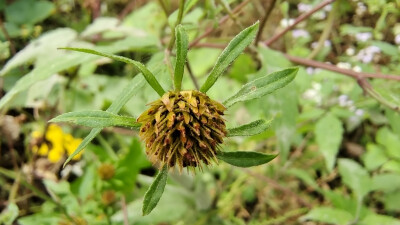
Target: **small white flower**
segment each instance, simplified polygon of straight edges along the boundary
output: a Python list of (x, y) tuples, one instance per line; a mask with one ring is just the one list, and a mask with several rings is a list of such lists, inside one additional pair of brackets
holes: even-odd
[(308, 67), (307, 66), (306, 71), (309, 75), (313, 75), (315, 73), (315, 69), (312, 67)]
[[(324, 47), (330, 47), (331, 45), (331, 41), (329, 40), (325, 40), (324, 45)], [(318, 44), (318, 42), (313, 42), (312, 44), (311, 42), (311, 46), (314, 50), (317, 46)]]
[(324, 20), (326, 17), (326, 12), (324, 11), (318, 11), (312, 15), (312, 18), (314, 18), (318, 20)]
[(340, 106), (342, 107), (346, 106), (346, 103), (348, 99), (348, 96), (346, 95), (340, 95), (338, 98), (339, 107)]
[(346, 49), (346, 54), (349, 56), (353, 56), (355, 53), (355, 49), (351, 47), (350, 47)]
[(321, 84), (319, 83), (313, 82), (312, 84), (312, 88), (315, 90), (320, 91), (321, 89)]
[(352, 105), (352, 106), (349, 107), (349, 109), (351, 112), (355, 112), (356, 111), (356, 107)]
[(364, 14), (367, 10), (367, 8), (364, 3), (360, 2), (357, 3), (356, 14), (360, 16)]
[(395, 36), (395, 40), (394, 40), (397, 45), (400, 45), (400, 34), (398, 34)]
[(372, 37), (372, 33), (368, 32), (364, 32), (360, 33), (357, 33), (355, 36), (356, 39), (361, 42), (365, 42), (371, 39)]
[(351, 69), (351, 64), (346, 62), (340, 62), (335, 65), (338, 67), (344, 69)]
[(308, 33), (309, 32), (303, 29), (296, 29), (292, 31), (292, 34), (293, 38), (299, 38), (301, 37), (306, 38), (310, 37), (310, 34)]
[(309, 11), (313, 8), (312, 5), (303, 3), (299, 3), (297, 6), (298, 10), (300, 13), (304, 13)]
[(358, 72), (362, 72), (362, 68), (359, 66), (354, 66), (352, 69), (353, 71)]
[(373, 59), (375, 55), (376, 54), (381, 52), (381, 51), (378, 47), (374, 46), (370, 46), (368, 47), (363, 49), (359, 51), (357, 55), (356, 56), (357, 60), (358, 60), (364, 63), (370, 63)]
[(280, 25), (284, 28), (288, 27), (289, 26), (293, 25), (295, 20), (293, 19), (289, 19), (285, 18), (280, 21)]
[(332, 5), (327, 5), (322, 9), (328, 12), (332, 10)]
[(363, 116), (364, 112), (365, 111), (361, 109), (357, 109), (355, 112), (355, 115), (360, 117)]

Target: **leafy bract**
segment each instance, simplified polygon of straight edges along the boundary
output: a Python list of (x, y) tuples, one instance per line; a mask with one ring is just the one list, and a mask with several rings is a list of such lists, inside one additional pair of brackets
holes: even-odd
[(164, 166), (162, 170), (161, 169), (159, 173), (149, 188), (144, 197), (142, 212), (144, 216), (149, 214), (156, 206), (160, 199), (163, 193), (165, 188), (168, 175), (168, 171), (167, 166)]
[(247, 124), (237, 127), (229, 129), (228, 128), (228, 132), (227, 136), (229, 137), (236, 136), (250, 136), (258, 134), (263, 132), (267, 130), (271, 125), (272, 120), (268, 121), (263, 120), (261, 119), (262, 120), (257, 120)]
[[(118, 112), (133, 96), (144, 84), (144, 80), (142, 76), (137, 76), (131, 80), (127, 85), (120, 93), (117, 98), (110, 106), (107, 110), (107, 112), (114, 113), (118, 113)], [(76, 155), (84, 149), (96, 136), (98, 134), (101, 132), (102, 128), (95, 128), (91, 130), (91, 131), (84, 139), (73, 153), (69, 156), (67, 160), (65, 161), (64, 166)]]
[(48, 122), (67, 122), (74, 123), (79, 125), (91, 127), (96, 128), (102, 128), (112, 126), (121, 126), (137, 128), (142, 124), (136, 122), (136, 119), (132, 117), (122, 116), (109, 112), (105, 111), (79, 111), (77, 112), (71, 112), (60, 115), (53, 119)]
[(238, 102), (251, 100), (257, 98), (259, 98), (285, 86), (291, 82), (295, 77), (299, 68), (295, 67), (294, 68), (290, 68), (280, 71), (275, 72), (265, 76), (259, 78), (244, 85), (237, 93), (226, 100), (223, 104), (227, 107), (229, 107)]
[(183, 74), (184, 72), (184, 68), (186, 61), (187, 54), (188, 48), (188, 37), (184, 28), (181, 24), (176, 27), (176, 61), (174, 77), (174, 85), (176, 90), (179, 91), (181, 90), (181, 86)]
[(249, 167), (261, 165), (269, 162), (274, 159), (277, 155), (271, 155), (255, 152), (239, 151), (235, 151), (237, 152), (218, 152), (217, 157), (217, 158), (230, 164), (239, 167)]
[(59, 48), (62, 49), (69, 50), (87, 53), (106, 57), (115, 60), (130, 64), (137, 68), (143, 75), (146, 80), (155, 91), (161, 96), (166, 92), (164, 90), (155, 77), (143, 64), (139, 62), (125, 57), (99, 52), (91, 49), (77, 48)]
[(212, 87), (219, 77), (227, 68), (244, 50), (254, 39), (258, 31), (259, 24), (258, 21), (255, 24), (241, 31), (238, 35), (234, 37), (228, 45), (223, 51), (219, 57), (215, 65), (209, 75), (206, 81), (199, 90), (204, 93), (205, 93)]

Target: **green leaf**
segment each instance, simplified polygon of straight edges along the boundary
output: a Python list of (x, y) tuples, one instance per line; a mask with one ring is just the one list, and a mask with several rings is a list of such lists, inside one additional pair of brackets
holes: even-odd
[(91, 127), (96, 128), (102, 128), (112, 126), (119, 126), (132, 127), (137, 128), (141, 126), (141, 124), (136, 122), (136, 119), (132, 117), (122, 116), (117, 115), (106, 111), (81, 111), (77, 112), (71, 112), (60, 115), (53, 119), (48, 122), (67, 122), (74, 123), (79, 125)]
[(176, 54), (176, 61), (174, 79), (174, 85), (176, 90), (179, 91), (181, 90), (182, 79), (184, 71), (184, 66), (185, 66), (188, 49), (188, 37), (186, 32), (183, 26), (179, 24), (176, 28), (176, 49), (177, 47)]
[(372, 189), (374, 190), (386, 192), (395, 192), (396, 190), (400, 191), (400, 174), (394, 173), (385, 173), (383, 174), (377, 174), (372, 177)]
[(342, 139), (343, 129), (341, 121), (333, 115), (329, 113), (317, 122), (315, 129), (316, 141), (319, 147), (319, 150), (324, 157), (326, 162), (327, 169), (330, 171), (333, 169)]
[(217, 157), (217, 158), (230, 164), (239, 167), (249, 167), (261, 165), (269, 162), (274, 159), (277, 155), (269, 155), (261, 153), (255, 152), (239, 151), (235, 151), (237, 152), (218, 152)]
[(161, 197), (164, 191), (166, 184), (168, 174), (168, 170), (167, 166), (164, 166), (157, 176), (154, 181), (149, 188), (144, 197), (143, 206), (142, 210), (143, 216), (147, 215), (155, 208)]
[(358, 201), (361, 201), (366, 194), (371, 190), (371, 180), (369, 175), (367, 171), (360, 165), (354, 161), (349, 159), (339, 159), (338, 164), (339, 172), (342, 177), (342, 181), (351, 189), (356, 197), (357, 197)]
[[(133, 96), (144, 84), (144, 80), (142, 76), (137, 76), (131, 80), (127, 85), (119, 94), (115, 101), (113, 101), (113, 102), (107, 110), (107, 112), (114, 113), (118, 113), (119, 111)], [(68, 158), (65, 162), (63, 166), (65, 166), (71, 159), (85, 148), (96, 136), (98, 134), (101, 132), (102, 128), (95, 128), (91, 130), (91, 131), (84, 139), (77, 148)]]
[(335, 208), (325, 207), (317, 207), (319, 208), (314, 208), (304, 216), (300, 218), (300, 221), (305, 222), (303, 221), (311, 220), (325, 223), (341, 225), (348, 224), (353, 220), (353, 216), (348, 212), (347, 211)]
[(0, 224), (9, 225), (13, 224), (13, 223), (18, 216), (19, 214), (19, 209), (17, 205), (15, 203), (11, 202), (12, 203), (8, 203), (7, 207), (1, 212), (0, 217)]
[(259, 78), (246, 84), (234, 95), (226, 100), (223, 104), (227, 107), (229, 107), (238, 102), (251, 100), (257, 98), (259, 98), (285, 86), (291, 82), (295, 78), (298, 68), (297, 67), (293, 68), (290, 68), (280, 71), (275, 72), (265, 76)]
[(272, 120), (267, 121), (260, 119), (262, 120), (257, 120), (247, 124), (237, 127), (229, 129), (228, 128), (228, 132), (227, 136), (229, 137), (238, 136), (252, 136), (258, 134), (259, 134), (265, 131), (271, 126)]
[(35, 24), (41, 21), (50, 16), (52, 12), (55, 8), (54, 3), (49, 1), (39, 0), (19, 0), (14, 2), (5, 8), (5, 13), (6, 21), (10, 23), (19, 24), (17, 25)]
[(111, 54), (104, 53), (89, 49), (79, 48), (58, 48), (61, 49), (69, 50), (87, 53), (105, 57), (122, 62), (133, 65), (136, 68), (141, 72), (146, 80), (155, 91), (161, 96), (165, 93), (164, 89), (161, 86), (153, 74), (141, 63), (128, 58)]
[(258, 20), (255, 24), (247, 28), (242, 31), (236, 36), (235, 36), (224, 50), (219, 57), (215, 65), (209, 75), (206, 81), (199, 90), (205, 93), (212, 87), (219, 77), (227, 68), (244, 50), (254, 39), (258, 31), (259, 25)]
[(360, 225), (400, 225), (400, 220), (397, 219), (389, 216), (385, 215), (374, 214), (370, 213), (361, 221)]

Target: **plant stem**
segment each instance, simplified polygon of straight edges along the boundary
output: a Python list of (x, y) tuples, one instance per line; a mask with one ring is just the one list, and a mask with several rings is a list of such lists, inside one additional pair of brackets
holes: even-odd
[(186, 67), (189, 73), (191, 79), (197, 91), (198, 90), (200, 89), (200, 88), (197, 80), (195, 76), (196, 75), (194, 75), (188, 60), (186, 62)]
[(124, 225), (129, 225), (128, 213), (127, 209), (126, 200), (124, 195), (122, 195), (121, 200), (121, 204), (123, 213), (123, 217)]
[(310, 54), (307, 58), (307, 59), (311, 59), (315, 58), (322, 49), (324, 46), (325, 42), (329, 37), (330, 34), (332, 30), (333, 25), (335, 20), (338, 3), (339, 2), (336, 2), (332, 5), (334, 5), (331, 10), (328, 17), (325, 27), (319, 39), (316, 47)]
[(171, 51), (174, 45), (175, 41), (175, 30), (176, 26), (180, 24), (182, 20), (183, 16), (184, 7), (185, 3), (185, 0), (180, 0), (178, 15), (177, 21), (176, 22), (174, 26), (175, 27), (171, 27), (171, 38), (167, 49), (169, 50), (167, 51)]
[(309, 11), (303, 14), (296, 19), (292, 25), (290, 25), (283, 30), (266, 41), (263, 43), (267, 46), (271, 45), (273, 43), (283, 36), (286, 33), (294, 27), (299, 23), (311, 16), (312, 14), (321, 9), (327, 5), (335, 1), (336, 0), (325, 0), (316, 6), (316, 7)]
[(271, 0), (269, 6), (265, 11), (264, 17), (261, 19), (259, 27), (259, 31), (258, 32), (254, 43), (255, 43), (256, 46), (257, 44), (260, 40), (261, 39), (263, 30), (268, 19), (271, 14), (272, 11), (276, 3), (276, 0)]

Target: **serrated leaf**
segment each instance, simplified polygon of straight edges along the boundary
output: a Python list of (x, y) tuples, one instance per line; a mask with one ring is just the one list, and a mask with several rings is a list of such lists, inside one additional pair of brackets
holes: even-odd
[(60, 115), (53, 119), (48, 122), (68, 122), (73, 123), (79, 125), (91, 127), (96, 128), (102, 128), (112, 126), (117, 126), (132, 127), (137, 128), (141, 126), (141, 124), (136, 122), (136, 119), (132, 117), (122, 116), (109, 112), (105, 111), (81, 111), (77, 112), (71, 112)]
[(319, 150), (324, 157), (326, 162), (327, 169), (330, 171), (333, 169), (342, 139), (343, 129), (341, 121), (337, 118), (331, 114), (327, 114), (327, 115), (318, 121), (315, 127), (316, 141), (319, 147)]
[(350, 159), (339, 159), (338, 164), (339, 172), (342, 178), (343, 183), (345, 183), (353, 192), (359, 201), (361, 201), (366, 194), (370, 191), (371, 191), (371, 180), (369, 175), (367, 171), (360, 165), (356, 162)]
[(142, 210), (143, 216), (148, 215), (155, 208), (159, 201), (163, 193), (165, 188), (168, 175), (168, 170), (167, 166), (164, 166), (162, 170), (159, 173), (149, 188), (144, 197), (143, 206)]
[(227, 107), (229, 107), (238, 102), (251, 100), (257, 98), (259, 98), (285, 86), (291, 82), (295, 77), (299, 68), (295, 68), (290, 68), (280, 71), (275, 72), (265, 76), (259, 78), (246, 84), (234, 95), (226, 100), (223, 104)]
[(252, 136), (258, 134), (259, 134), (265, 131), (271, 126), (272, 120), (267, 121), (260, 119), (262, 120), (257, 120), (247, 124), (237, 127), (229, 129), (228, 128), (228, 132), (227, 136), (229, 137), (238, 136)]
[(184, 66), (185, 66), (188, 49), (188, 37), (186, 32), (183, 26), (179, 24), (176, 28), (176, 57), (176, 61), (174, 77), (174, 85), (176, 90), (179, 91), (181, 90), (182, 79), (184, 71)]
[(347, 211), (335, 208), (325, 207), (319, 207), (313, 209), (305, 215), (299, 219), (303, 222), (305, 221), (310, 220), (326, 223), (340, 225), (344, 224), (347, 224), (353, 220), (353, 216), (348, 212)]
[[(115, 101), (113, 101), (113, 102), (107, 110), (107, 112), (114, 113), (118, 113), (118, 112), (133, 96), (144, 84), (144, 80), (142, 76), (137, 76), (131, 80), (127, 85), (119, 94)], [(85, 148), (96, 136), (98, 134), (101, 132), (102, 128), (95, 128), (91, 130), (91, 131), (84, 139), (73, 153), (68, 157), (63, 166), (65, 166), (71, 159)]]
[(217, 157), (220, 160), (225, 161), (225, 162), (238, 167), (249, 167), (261, 165), (269, 162), (274, 159), (277, 155), (271, 155), (255, 152), (239, 151), (235, 151), (237, 152), (218, 152)]
[(166, 92), (164, 90), (155, 77), (143, 64), (139, 62), (125, 57), (99, 52), (91, 49), (77, 48), (58, 48), (60, 49), (69, 50), (87, 53), (105, 57), (132, 65), (140, 71), (146, 80), (155, 91), (161, 96)]
[(245, 29), (235, 36), (228, 45), (223, 51), (219, 57), (215, 65), (207, 78), (206, 82), (204, 83), (200, 89), (201, 92), (205, 93), (212, 87), (219, 77), (227, 68), (244, 50), (255, 38), (258, 31), (259, 23), (258, 20), (255, 24)]

